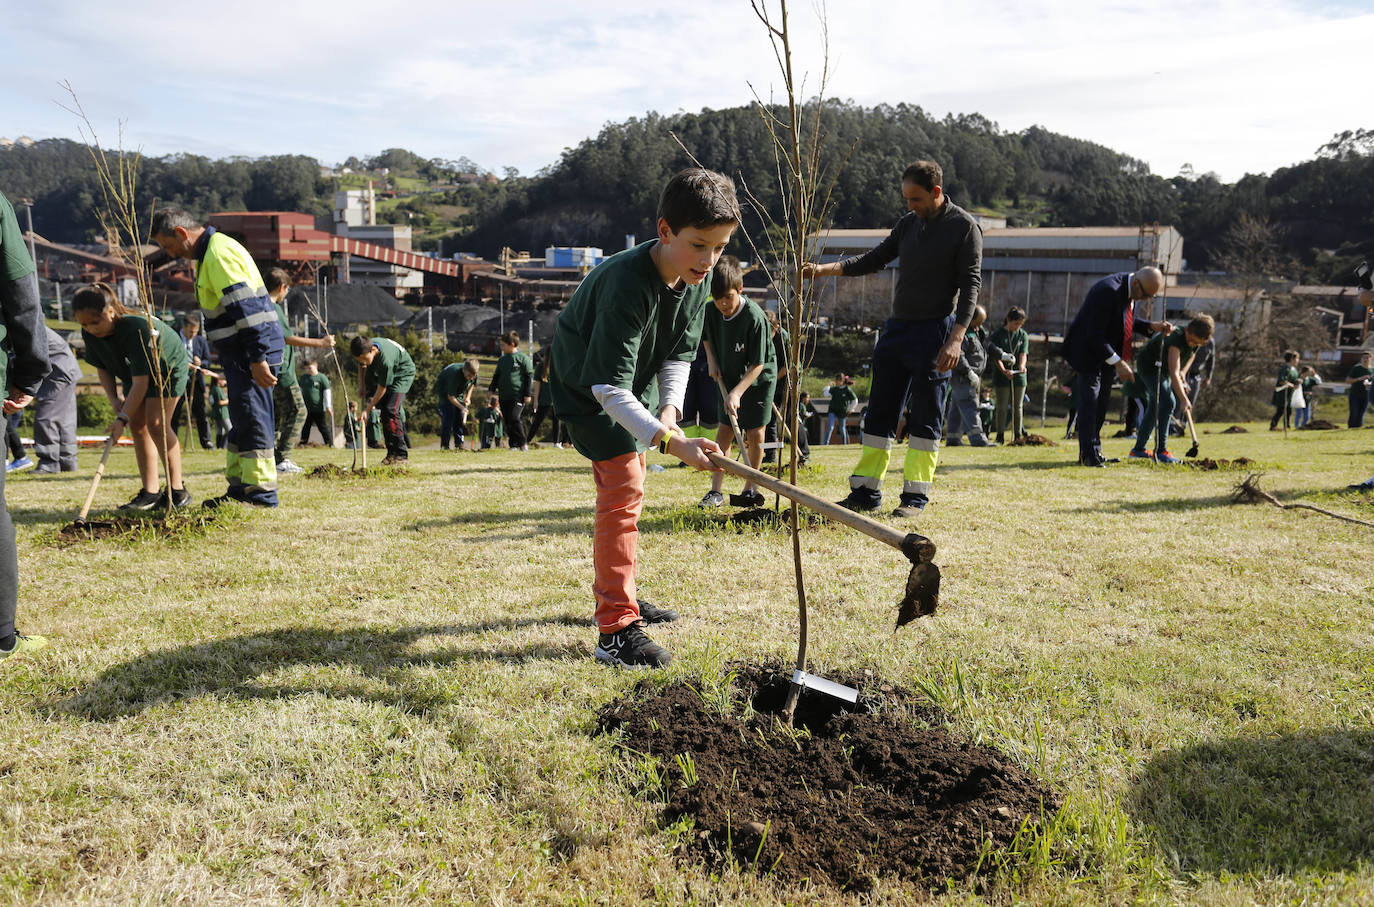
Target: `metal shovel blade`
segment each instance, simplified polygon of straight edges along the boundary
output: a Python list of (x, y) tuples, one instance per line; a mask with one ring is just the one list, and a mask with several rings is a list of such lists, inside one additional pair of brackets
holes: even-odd
[(858, 690), (813, 674), (795, 669), (791, 679), (792, 684), (803, 688), (817, 691), (852, 704), (856, 702), (858, 697)]

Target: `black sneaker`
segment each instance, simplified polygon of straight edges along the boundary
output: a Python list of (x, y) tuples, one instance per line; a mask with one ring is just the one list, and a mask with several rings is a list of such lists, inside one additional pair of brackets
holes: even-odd
[(214, 509), (227, 504), (234, 503), (244, 503), (243, 499), (228, 492), (208, 499), (206, 499), (202, 502), (202, 507)]
[(188, 507), (193, 503), (193, 499), (187, 488), (183, 486), (183, 489), (171, 489), (171, 503), (173, 508), (180, 509)]
[(708, 491), (703, 497), (697, 506), (701, 509), (710, 509), (723, 506), (724, 502), (724, 497), (719, 491)]
[(147, 511), (152, 509), (160, 503), (166, 504), (161, 494), (157, 492), (150, 492), (146, 490), (141, 490), (130, 501), (120, 506), (120, 510)]
[(850, 493), (846, 498), (837, 502), (839, 505), (856, 512), (865, 513), (877, 511), (881, 506), (881, 494), (861, 493), (856, 490)]
[(640, 620), (627, 626), (616, 632), (600, 634), (594, 657), (611, 665), (637, 669), (666, 667), (671, 661), (671, 655), (663, 648), (652, 641), (644, 631), (644, 621)]
[(764, 498), (762, 494), (756, 490), (748, 491), (729, 495), (729, 501), (732, 507), (760, 507), (764, 505)]
[(661, 608), (651, 603), (641, 599), (637, 599), (637, 603), (641, 617), (646, 624), (651, 625), (673, 622), (679, 620), (679, 614), (674, 610), (667, 608)]

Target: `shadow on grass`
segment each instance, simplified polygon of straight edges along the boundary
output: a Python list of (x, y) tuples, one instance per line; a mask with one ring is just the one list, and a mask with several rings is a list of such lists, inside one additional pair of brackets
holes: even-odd
[(977, 471), (998, 471), (1008, 469), (1039, 470), (1045, 470), (1066, 468), (1078, 466), (1075, 458), (1066, 460), (1042, 460), (1017, 462), (941, 464), (938, 468), (938, 472)]
[(1207, 742), (1153, 758), (1128, 795), (1127, 807), (1181, 873), (1347, 872), (1365, 865), (1374, 848), (1374, 732), (1365, 730), (1329, 730), (1264, 739), (1238, 739)]
[[(408, 668), (444, 666), (464, 662), (525, 662), (535, 660), (582, 660), (590, 656), (590, 620), (566, 614), (545, 618), (528, 618), (461, 625), (414, 626), (379, 633), (367, 630), (288, 629), (234, 637), (151, 653), (108, 669), (84, 690), (39, 708), (45, 712), (101, 721), (136, 715), (151, 706), (209, 695), (245, 698), (284, 698), (299, 695), (317, 695), (373, 701), (409, 712), (426, 713), (447, 704), (447, 699), (436, 698), (426, 685), (410, 685), (396, 673)], [(415, 642), (428, 637), (469, 637), (492, 631), (515, 630), (531, 626), (576, 627), (586, 632), (579, 642), (539, 642), (510, 647), (469, 643), (420, 652), (408, 651)], [(375, 689), (324, 683), (296, 688), (254, 682), (256, 678), (283, 668), (299, 666), (347, 666), (382, 683)]]
[[(1256, 507), (1277, 511), (1272, 505), (1265, 503), (1237, 503), (1229, 488), (1244, 478), (1243, 473), (1230, 473), (1236, 478), (1227, 485), (1228, 490), (1226, 494), (1192, 498), (1169, 498), (1145, 501), (1124, 498), (1111, 501), (1099, 501), (1093, 505), (1074, 508), (1058, 508), (1056, 512), (1069, 513), (1176, 512), (1210, 509), (1216, 507)], [(1279, 500), (1285, 503), (1303, 501), (1311, 497), (1321, 496), (1322, 491), (1310, 490), (1282, 490), (1275, 493)]]
[(493, 540), (515, 540), (536, 538), (557, 534), (580, 534), (590, 536), (594, 508), (590, 503), (583, 507), (542, 510), (522, 509), (518, 501), (512, 501), (509, 509), (494, 511), (469, 511), (415, 521), (405, 528), (412, 532), (456, 526), (468, 526), (525, 524), (524, 531), (498, 532), (484, 532), (468, 541), (483, 543)]

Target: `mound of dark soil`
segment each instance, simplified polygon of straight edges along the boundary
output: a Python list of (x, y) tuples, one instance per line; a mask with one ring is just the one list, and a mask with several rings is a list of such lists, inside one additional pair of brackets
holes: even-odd
[(1059, 446), (1056, 442), (1042, 435), (1036, 434), (1029, 434), (1016, 438), (1005, 446)]
[(1239, 457), (1232, 460), (1205, 458), (1182, 460), (1183, 464), (1192, 468), (1204, 471), (1235, 470), (1242, 470), (1250, 468), (1254, 465), (1254, 461), (1245, 457)]
[(1318, 419), (1314, 419), (1302, 426), (1300, 430), (1333, 430), (1339, 428), (1338, 425), (1328, 420)]
[(1220, 432), (1222, 434), (1233, 434), (1248, 433), (1248, 430), (1243, 427), (1237, 425), (1233, 425)]
[(340, 479), (345, 478), (394, 478), (409, 475), (409, 468), (405, 466), (370, 466), (365, 469), (358, 467), (346, 468), (333, 464), (325, 464), (306, 471), (305, 477), (310, 478)]
[(145, 533), (160, 538), (170, 538), (207, 529), (216, 521), (219, 511), (206, 509), (194, 511), (190, 516), (181, 511), (168, 516), (121, 516), (108, 519), (93, 519), (83, 523), (72, 522), (58, 530), (56, 538), (59, 543), (70, 543), (122, 537)]
[[(736, 526), (749, 526), (765, 528), (789, 529), (790, 525), (789, 507), (785, 506), (782, 510), (758, 507), (741, 510), (729, 515), (721, 514), (714, 516), (716, 522)], [(824, 516), (800, 507), (798, 513), (799, 526), (808, 527), (818, 527), (828, 522)]]
[[(776, 667), (744, 666), (735, 679), (730, 715), (705, 704), (695, 688), (679, 682), (657, 691), (647, 680), (600, 712), (598, 727), (601, 732), (620, 731), (625, 749), (659, 758), (668, 792), (664, 824), (689, 817), (694, 829), (683, 855), (717, 867), (734, 862), (789, 883), (804, 881), (849, 890), (868, 890), (882, 876), (914, 880), (931, 889), (986, 869), (985, 849), (1008, 846), (1024, 822), (1056, 811), (1057, 799), (996, 749), (959, 741), (944, 729), (940, 712), (906, 705), (907, 691), (880, 686), (870, 677), (835, 677), (862, 691), (855, 707), (815, 692), (803, 693), (795, 723), (807, 733), (791, 734), (777, 724), (791, 675)], [(744, 701), (756, 711), (748, 720), (735, 716)]]

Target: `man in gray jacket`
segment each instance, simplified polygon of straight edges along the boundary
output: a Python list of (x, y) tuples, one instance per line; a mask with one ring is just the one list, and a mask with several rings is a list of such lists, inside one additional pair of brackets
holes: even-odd
[(44, 326), (44, 330), (50, 366), (50, 370), (34, 396), (34, 450), (37, 460), (36, 473), (72, 472), (77, 470), (77, 425), (76, 384), (81, 376), (80, 366), (67, 340), (52, 328)]
[(961, 345), (961, 355), (951, 374), (949, 410), (944, 441), (947, 446), (961, 446), (963, 434), (968, 433), (970, 445), (977, 447), (995, 446), (984, 433), (978, 414), (978, 394), (981, 384), (981, 375), (990, 356), (1001, 359), (1005, 364), (1011, 364), (1015, 357), (988, 343), (988, 336), (982, 325), (986, 319), (986, 309), (977, 304)]

